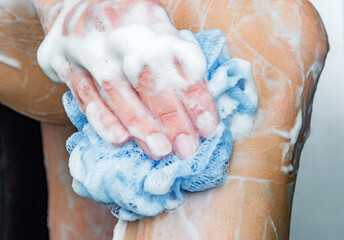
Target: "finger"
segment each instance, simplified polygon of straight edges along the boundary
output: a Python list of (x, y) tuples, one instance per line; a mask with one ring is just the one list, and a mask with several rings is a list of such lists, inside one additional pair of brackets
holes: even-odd
[(159, 159), (168, 155), (172, 150), (172, 145), (164, 133), (164, 130), (154, 118), (144, 105), (133, 88), (129, 84), (125, 79), (114, 81), (103, 81), (102, 85), (109, 98), (107, 102), (110, 107), (130, 133), (130, 135), (136, 139), (138, 144), (151, 158)]
[(192, 157), (196, 152), (199, 145), (199, 138), (193, 127), (192, 123), (179, 100), (172, 91), (166, 90), (157, 92), (155, 91), (154, 82), (152, 75), (146, 66), (141, 73), (137, 90), (145, 104), (155, 116), (163, 125), (167, 131), (169, 139), (173, 142), (174, 152), (179, 158), (186, 159)]
[[(213, 98), (208, 89), (206, 79), (201, 82), (197, 82), (189, 86), (186, 90), (182, 91), (182, 100), (183, 104), (191, 119), (199, 135), (205, 138), (210, 138), (214, 136), (216, 132), (217, 127), (219, 123), (219, 119), (217, 109)], [(184, 72), (183, 68), (181, 64), (178, 60), (175, 60), (175, 65), (179, 73), (184, 79), (188, 80)]]
[(97, 133), (106, 143), (118, 146), (123, 144), (128, 141), (130, 137), (128, 132), (123, 126), (119, 120), (110, 110), (104, 103), (101, 99), (92, 78), (88, 75), (90, 74), (72, 71), (70, 72), (71, 86), (72, 90), (78, 101), (80, 107), (85, 114), (90, 124)]
[(191, 86), (186, 90), (182, 94), (182, 100), (183, 104), (189, 115), (199, 135), (205, 138), (211, 138), (216, 134), (216, 130), (219, 124), (219, 118), (215, 102), (207, 87), (205, 79), (203, 82), (197, 83)]

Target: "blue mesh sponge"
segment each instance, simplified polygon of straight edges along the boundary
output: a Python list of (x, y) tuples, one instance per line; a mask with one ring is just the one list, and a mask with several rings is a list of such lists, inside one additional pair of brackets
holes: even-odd
[(223, 183), (226, 176), (228, 163), (232, 150), (233, 141), (230, 127), (234, 114), (251, 115), (256, 111), (258, 101), (250, 64), (242, 59), (230, 59), (226, 42), (227, 38), (220, 30), (212, 29), (195, 34), (183, 29), (180, 34), (185, 38), (196, 38), (205, 55), (207, 62), (207, 68), (208, 86), (216, 101), (221, 121), (217, 134), (211, 139), (202, 139), (197, 155), (193, 159), (181, 160), (173, 154), (162, 160), (156, 161), (151, 159), (132, 141), (120, 147), (109, 146), (97, 135), (88, 122), (86, 118), (80, 111), (76, 101), (70, 91), (66, 92), (63, 97), (63, 102), (67, 115), (78, 130), (66, 141), (66, 147), (70, 155), (69, 164), (70, 172), (73, 178), (72, 186), (75, 192), (81, 196), (89, 198), (101, 204), (107, 204), (112, 214), (123, 220), (132, 221), (139, 219), (145, 216), (155, 216), (166, 210), (174, 209), (182, 204), (184, 197), (184, 191), (195, 192), (217, 187)]

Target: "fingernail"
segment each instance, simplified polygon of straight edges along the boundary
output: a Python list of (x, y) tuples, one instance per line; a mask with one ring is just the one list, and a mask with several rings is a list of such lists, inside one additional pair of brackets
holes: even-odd
[(211, 138), (215, 136), (216, 135), (216, 131), (219, 123), (217, 119), (210, 113), (208, 112), (204, 112), (197, 117), (196, 124), (197, 129), (198, 127), (198, 132), (202, 137), (207, 138)]
[(109, 130), (113, 138), (112, 144), (116, 146), (119, 146), (124, 144), (130, 139), (130, 135), (129, 134), (122, 126), (114, 125), (115, 126), (111, 126)]
[(180, 158), (185, 159), (193, 157), (196, 152), (198, 145), (195, 141), (193, 137), (189, 135), (185, 134), (182, 134), (178, 135), (174, 142), (175, 149), (176, 155)]
[(150, 150), (151, 150), (152, 154), (156, 156), (157, 157), (163, 157), (167, 155), (172, 151), (172, 147), (169, 140), (162, 134), (158, 133), (153, 133), (146, 138), (146, 143)]

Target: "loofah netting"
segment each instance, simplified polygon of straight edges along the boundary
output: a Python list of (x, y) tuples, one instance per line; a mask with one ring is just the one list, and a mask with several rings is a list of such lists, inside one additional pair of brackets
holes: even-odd
[(70, 91), (63, 95), (63, 103), (68, 116), (73, 124), (77, 127), (78, 132), (73, 134), (66, 142), (67, 149), (70, 154), (69, 166), (73, 181), (72, 187), (77, 194), (103, 204), (107, 204), (111, 212), (117, 217), (123, 220), (132, 221), (147, 216), (155, 216), (166, 210), (174, 209), (182, 204), (184, 197), (184, 191), (194, 192), (201, 191), (220, 186), (223, 182), (227, 174), (228, 161), (231, 155), (233, 142), (231, 131), (232, 118), (236, 115), (253, 115), (257, 107), (258, 102), (250, 64), (244, 60), (236, 59), (230, 59), (226, 43), (226, 36), (219, 30), (205, 30), (195, 35), (191, 31), (182, 30), (182, 36), (187, 39), (196, 37), (207, 59), (207, 75), (209, 83), (209, 88), (216, 100), (221, 122), (215, 137), (211, 139), (201, 139), (201, 144), (196, 156), (192, 159), (182, 161), (172, 154), (163, 160), (157, 161), (151, 159), (132, 141), (120, 147), (109, 146), (98, 136), (88, 122), (86, 118), (80, 111), (76, 101)]

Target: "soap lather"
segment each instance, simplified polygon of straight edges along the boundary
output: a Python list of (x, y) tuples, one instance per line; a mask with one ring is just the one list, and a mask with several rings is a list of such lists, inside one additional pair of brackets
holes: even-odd
[[(95, 132), (79, 109), (76, 101), (70, 91), (63, 95), (63, 103), (68, 116), (78, 130), (66, 142), (67, 149), (70, 154), (69, 164), (70, 172), (73, 178), (72, 186), (75, 192), (81, 196), (89, 198), (101, 204), (107, 204), (112, 214), (122, 220), (133, 221), (146, 216), (155, 216), (165, 211), (176, 208), (182, 204), (184, 199), (184, 191), (194, 192), (206, 190), (220, 186), (224, 181), (228, 171), (228, 164), (232, 152), (233, 140), (232, 132), (236, 133), (234, 137), (238, 137), (238, 131), (233, 128), (239, 125), (233, 121), (240, 121), (240, 116), (250, 117), (253, 123), (253, 116), (258, 106), (258, 99), (250, 63), (240, 59), (231, 59), (226, 43), (227, 37), (219, 29), (211, 29), (195, 34), (187, 30), (180, 31), (180, 35), (185, 38), (196, 38), (207, 60), (207, 76), (209, 89), (215, 98), (221, 122), (214, 137), (210, 139), (201, 139), (200, 148), (193, 159), (181, 160), (173, 154), (162, 160), (157, 161), (151, 159), (132, 141), (120, 147), (108, 146)], [(248, 128), (253, 126), (244, 126)]]

